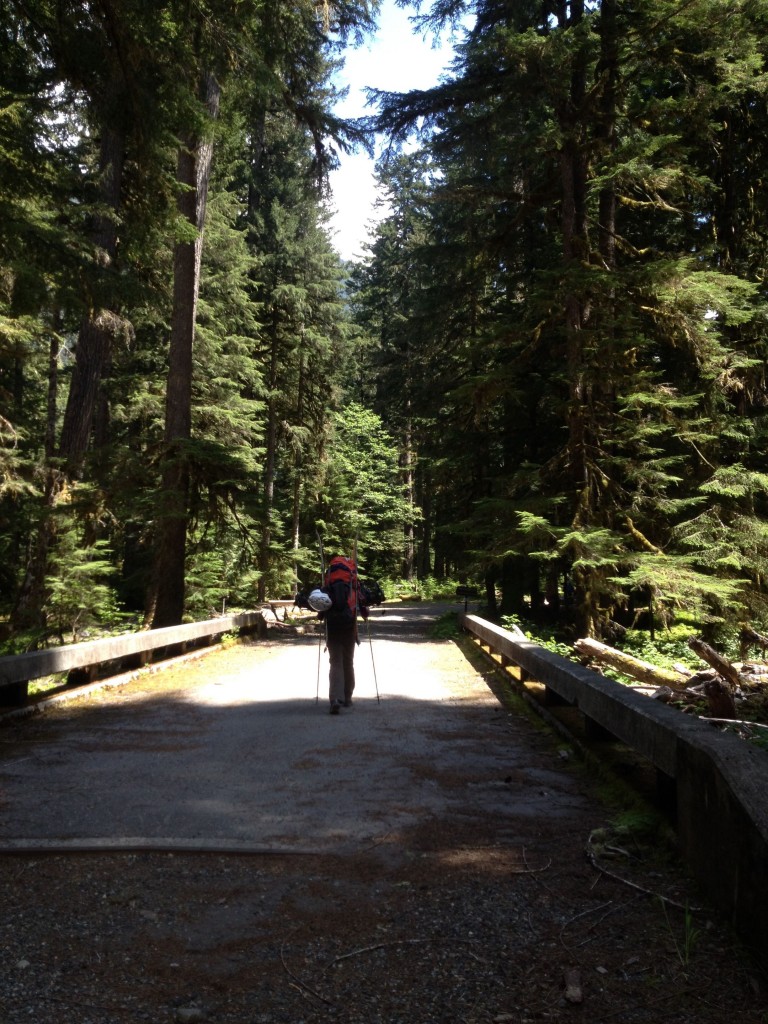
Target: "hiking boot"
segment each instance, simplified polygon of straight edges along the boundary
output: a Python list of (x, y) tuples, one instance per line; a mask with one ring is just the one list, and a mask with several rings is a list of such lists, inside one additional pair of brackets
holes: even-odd
[(338, 700), (331, 701), (330, 710), (330, 714), (334, 715), (339, 713), (340, 707), (342, 706), (342, 702)]
[(344, 700), (343, 706), (349, 708), (353, 706), (353, 702), (351, 698), (349, 698)]

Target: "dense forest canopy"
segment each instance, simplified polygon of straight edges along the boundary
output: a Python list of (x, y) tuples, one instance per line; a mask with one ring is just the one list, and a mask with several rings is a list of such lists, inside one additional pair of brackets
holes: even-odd
[[(333, 72), (346, 46), (372, 29), (378, 4), (364, 0), (139, 3), (135, 0), (7, 0), (0, 10), (0, 618), (6, 650), (79, 637), (93, 623), (115, 626), (123, 615), (155, 627), (292, 592), (318, 574), (317, 529), (329, 550), (358, 544), (364, 573), (383, 579), (473, 581), (484, 585), (490, 611), (555, 617), (581, 635), (599, 635), (613, 618), (665, 620), (683, 612), (709, 624), (768, 619), (766, 315), (767, 0), (439, 0), (411, 8), (424, 31), (470, 24), (449, 71), (433, 90), (375, 96), (375, 113), (361, 123), (336, 118)], [(339, 152), (378, 138), (385, 143), (378, 176), (389, 206), (360, 264), (343, 266), (329, 241), (327, 174)]]
[[(370, 124), (396, 142), (419, 131), (420, 149), (388, 154), (380, 169), (394, 212), (378, 231), (367, 264), (356, 271), (358, 317), (378, 338), (374, 409), (396, 409), (429, 515), (429, 545), (439, 571), (459, 552), (462, 566), (485, 575), (490, 606), (500, 592), (502, 611), (565, 615), (579, 635), (599, 633), (614, 615), (630, 621), (641, 607), (658, 621), (682, 609), (706, 622), (765, 615), (766, 544), (765, 345), (766, 2), (708, 0), (516, 2), (481, 0), (471, 6), (476, 18), (450, 75), (432, 91), (378, 96), (380, 113)], [(436, 26), (469, 6), (444, 0), (423, 17)]]

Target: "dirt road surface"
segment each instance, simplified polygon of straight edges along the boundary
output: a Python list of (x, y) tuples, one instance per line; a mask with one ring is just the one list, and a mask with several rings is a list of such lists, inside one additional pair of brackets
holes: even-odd
[(358, 653), (354, 708), (328, 715), (326, 658), (316, 637), (273, 632), (267, 642), (243, 644), (112, 690), (99, 691), (0, 729), (0, 908), (0, 1022), (216, 1021), (265, 1024), (335, 1021), (364, 1024), (552, 1021), (765, 1022), (768, 1016), (759, 968), (671, 861), (660, 857), (658, 825), (603, 799), (588, 771), (567, 748), (515, 706), (501, 703), (467, 650), (452, 641), (429, 641), (424, 630), (441, 608), (394, 608), (374, 617)]

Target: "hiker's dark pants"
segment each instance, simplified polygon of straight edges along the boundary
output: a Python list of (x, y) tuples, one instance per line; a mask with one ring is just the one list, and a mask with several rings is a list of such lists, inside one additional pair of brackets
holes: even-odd
[(330, 661), (329, 684), (329, 699), (331, 703), (335, 701), (347, 702), (351, 700), (355, 685), (354, 663), (355, 647), (355, 628), (351, 628), (333, 632), (329, 631), (327, 642)]

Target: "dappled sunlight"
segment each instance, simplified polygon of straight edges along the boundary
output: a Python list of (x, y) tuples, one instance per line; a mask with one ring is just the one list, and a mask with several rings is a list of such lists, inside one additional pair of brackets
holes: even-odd
[(506, 877), (513, 874), (533, 873), (526, 856), (525, 849), (521, 847), (480, 847), (476, 848), (460, 847), (452, 848), (448, 847), (431, 854), (430, 858), (439, 870), (464, 870), (471, 869), (476, 873)]

